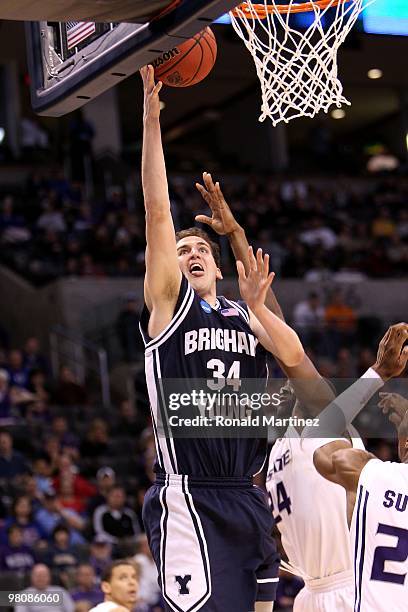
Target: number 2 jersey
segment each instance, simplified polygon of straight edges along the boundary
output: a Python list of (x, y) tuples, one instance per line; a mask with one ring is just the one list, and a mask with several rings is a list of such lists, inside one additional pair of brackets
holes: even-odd
[(383, 462), (374, 458), (366, 464), (360, 475), (351, 526), (352, 548), (354, 559), (355, 585), (355, 612), (406, 612), (408, 608), (408, 465), (394, 462)]
[[(258, 379), (264, 389), (267, 376), (266, 352), (250, 329), (248, 308), (244, 303), (218, 297), (216, 307), (212, 308), (206, 301), (200, 298), (183, 275), (178, 299), (172, 320), (158, 336), (151, 340), (148, 334), (149, 312), (145, 306), (142, 314), (140, 327), (145, 345), (145, 369), (157, 450), (156, 472), (163, 473), (192, 475), (196, 477), (242, 477), (253, 476), (261, 470), (266, 456), (266, 439), (232, 436), (220, 437), (212, 436), (213, 428), (208, 427), (203, 437), (178, 437), (168, 425), (171, 416), (177, 417), (178, 411), (174, 398), (178, 395), (191, 393), (194, 380), (203, 380), (208, 387), (209, 392), (223, 390), (230, 392), (239, 388), (242, 381)], [(194, 403), (189, 404), (183, 406), (183, 413), (195, 417), (200, 415), (200, 411)], [(172, 390), (179, 389), (180, 393), (165, 393), (166, 385), (161, 382), (172, 380)], [(161, 431), (160, 423), (166, 423), (165, 432)]]

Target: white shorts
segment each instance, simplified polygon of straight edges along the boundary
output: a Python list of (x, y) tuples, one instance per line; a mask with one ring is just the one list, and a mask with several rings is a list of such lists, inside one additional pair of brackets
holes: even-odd
[(299, 593), (295, 599), (294, 603), (293, 612), (353, 612), (354, 608), (354, 583), (352, 570), (324, 578), (307, 581), (305, 586)]

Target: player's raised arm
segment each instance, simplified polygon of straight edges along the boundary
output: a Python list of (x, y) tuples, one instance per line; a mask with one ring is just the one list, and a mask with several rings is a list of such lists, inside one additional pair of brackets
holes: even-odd
[(152, 335), (159, 333), (170, 320), (177, 300), (181, 279), (181, 272), (178, 264), (174, 226), (171, 214), (167, 180), (160, 125), (160, 103), (159, 94), (161, 87), (161, 82), (155, 84), (153, 66), (146, 66), (140, 70), (143, 81), (144, 95), (143, 139), (142, 166), (142, 180), (146, 218), (146, 238), (147, 242), (146, 255), (145, 300), (152, 315), (151, 319), (154, 329)]
[(250, 325), (253, 332), (264, 347), (282, 361), (286, 366), (294, 366), (299, 364), (304, 356), (303, 347), (295, 331), (265, 306), (265, 297), (274, 277), (274, 273), (269, 273), (269, 255), (263, 256), (262, 250), (258, 249), (256, 259), (251, 246), (248, 250), (249, 264), (250, 268), (248, 274), (246, 274), (244, 265), (241, 261), (237, 261), (237, 268), (239, 279), (240, 292), (250, 311)]
[[(250, 261), (248, 253), (249, 245), (245, 231), (235, 218), (225, 198), (218, 181), (214, 184), (211, 173), (203, 172), (203, 185), (196, 183), (196, 187), (205, 201), (208, 205), (212, 213), (211, 217), (206, 215), (196, 215), (195, 220), (211, 227), (217, 234), (227, 236), (231, 246), (235, 259), (242, 262), (247, 274), (250, 268)], [(284, 320), (283, 314), (272, 288), (270, 286), (266, 294), (265, 304), (275, 315)]]

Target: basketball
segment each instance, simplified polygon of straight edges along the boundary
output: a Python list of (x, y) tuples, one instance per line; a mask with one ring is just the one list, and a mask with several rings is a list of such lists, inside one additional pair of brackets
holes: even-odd
[(187, 87), (200, 82), (207, 76), (213, 67), (216, 59), (217, 51), (217, 45), (215, 37), (211, 29), (207, 27), (192, 38), (187, 40), (180, 45), (175, 47), (159, 56), (153, 63), (155, 71), (155, 79), (161, 81), (166, 85), (173, 87)]

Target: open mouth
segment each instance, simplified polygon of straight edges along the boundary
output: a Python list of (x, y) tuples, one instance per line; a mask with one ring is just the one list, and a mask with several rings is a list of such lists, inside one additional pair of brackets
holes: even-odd
[(197, 276), (198, 277), (203, 275), (204, 273), (204, 269), (200, 263), (195, 262), (189, 267), (189, 271), (193, 276)]

